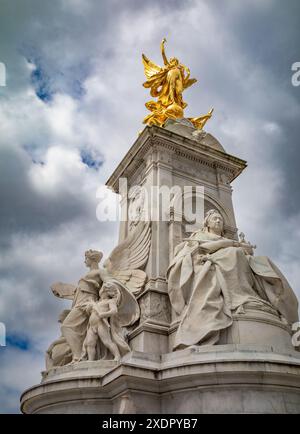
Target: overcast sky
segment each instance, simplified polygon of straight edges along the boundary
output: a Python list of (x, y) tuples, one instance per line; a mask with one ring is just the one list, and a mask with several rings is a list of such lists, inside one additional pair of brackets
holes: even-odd
[(185, 116), (198, 116), (215, 107), (214, 117), (206, 124), (206, 130), (216, 136), (228, 153), (247, 160), (248, 168), (233, 184), (233, 197), (238, 227), (245, 232), (247, 238), (258, 246), (257, 254), (269, 255), (281, 269), (299, 296), (300, 194), (299, 181), (300, 87), (291, 86), (292, 64), (300, 60), (300, 4), (298, 0), (201, 0), (162, 1), (118, 0), (0, 0), (0, 61), (6, 64), (6, 87), (0, 87), (0, 319), (7, 327), (8, 347), (0, 347), (0, 412), (19, 412), (19, 394), (26, 388), (40, 382), (40, 373), (44, 368), (44, 352), (59, 333), (57, 317), (66, 304), (52, 296), (48, 287), (56, 280), (75, 282), (84, 272), (83, 255), (86, 248), (98, 248), (108, 254), (117, 241), (118, 227), (117, 223), (100, 223), (96, 218), (96, 189), (104, 183), (136, 138), (146, 111), (144, 104), (149, 97), (142, 85), (144, 78), (141, 56), (142, 51), (155, 62), (161, 62), (159, 45), (162, 38), (167, 37), (167, 55), (177, 57), (190, 68), (198, 83), (185, 92), (185, 100), (189, 103)]

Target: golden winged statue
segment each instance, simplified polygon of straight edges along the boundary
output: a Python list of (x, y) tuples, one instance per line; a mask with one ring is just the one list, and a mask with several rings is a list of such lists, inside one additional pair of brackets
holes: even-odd
[[(143, 86), (150, 89), (150, 95), (158, 100), (156, 101), (152, 100), (147, 102), (145, 106), (151, 113), (144, 118), (143, 123), (150, 125), (154, 125), (163, 126), (168, 118), (175, 119), (184, 118), (184, 110), (187, 106), (187, 103), (183, 101), (182, 93), (186, 89), (198, 81), (194, 78), (190, 78), (190, 72), (189, 68), (179, 62), (177, 58), (173, 57), (169, 59), (166, 57), (164, 45), (167, 40), (164, 38), (161, 43), (161, 52), (164, 64), (163, 68), (157, 65), (142, 54), (142, 59), (144, 66), (145, 75), (147, 79)], [(212, 109), (208, 114), (197, 118), (188, 118), (197, 129), (202, 129), (206, 122), (212, 116)]]

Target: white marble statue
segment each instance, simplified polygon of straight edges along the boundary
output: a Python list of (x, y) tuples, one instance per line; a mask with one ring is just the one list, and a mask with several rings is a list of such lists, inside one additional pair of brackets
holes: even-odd
[[(141, 290), (146, 280), (146, 273), (140, 269), (144, 266), (148, 259), (151, 240), (151, 228), (149, 222), (140, 222), (125, 240), (118, 245), (112, 252), (109, 257), (104, 263), (103, 267), (98, 267), (103, 255), (103, 253), (96, 250), (89, 250), (85, 252), (85, 264), (89, 269), (88, 273), (79, 280), (77, 286), (58, 282), (51, 286), (52, 291), (57, 297), (69, 299), (73, 300), (71, 310), (62, 323), (61, 328), (62, 334), (72, 351), (72, 363), (79, 361), (82, 355), (83, 345), (88, 330), (90, 317), (89, 310), (84, 307), (99, 301), (99, 291), (103, 285), (109, 282), (117, 283), (125, 290), (129, 293), (136, 294)], [(130, 313), (131, 317), (137, 319), (136, 311)], [(128, 301), (130, 299), (122, 297)]]
[(261, 309), (274, 309), (287, 323), (295, 323), (298, 319), (298, 303), (296, 297), (284, 276), (268, 257), (261, 256), (253, 257), (253, 247), (242, 238), (240, 242), (223, 237), (224, 221), (219, 212), (215, 210), (210, 210), (205, 217), (203, 228), (193, 233), (189, 239), (185, 240), (175, 248), (174, 257), (167, 271), (169, 297), (172, 307), (181, 320), (175, 338), (174, 350), (197, 344), (217, 344), (221, 330), (230, 326), (233, 321), (232, 312), (242, 313), (244, 307), (251, 305)]
[[(125, 286), (114, 280), (110, 280), (102, 285), (99, 295), (99, 301), (95, 302), (90, 302), (82, 307), (85, 311), (89, 313), (89, 324), (86, 336), (83, 345), (83, 351), (81, 356), (81, 360), (95, 360), (101, 358), (107, 358), (107, 349), (112, 355), (117, 362), (124, 355), (130, 351), (130, 347), (125, 340), (122, 327), (128, 326), (134, 323), (139, 317), (139, 306), (134, 296), (127, 290)], [(97, 350), (100, 345), (100, 354), (97, 356)]]
[[(48, 370), (55, 366), (62, 366), (67, 364), (71, 362), (72, 358), (72, 352), (64, 336), (61, 336), (51, 344), (46, 352), (46, 369)], [(58, 323), (62, 323), (68, 314), (69, 314), (70, 310), (66, 309), (60, 313)]]

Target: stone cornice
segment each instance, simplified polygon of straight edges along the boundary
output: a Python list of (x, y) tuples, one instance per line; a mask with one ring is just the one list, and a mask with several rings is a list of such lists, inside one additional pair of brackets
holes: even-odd
[(168, 149), (177, 155), (189, 160), (197, 161), (201, 164), (215, 168), (219, 168), (227, 172), (230, 176), (229, 181), (232, 182), (242, 171), (247, 165), (245, 161), (222, 151), (200, 143), (194, 140), (189, 139), (178, 134), (157, 126), (147, 127), (141, 133), (125, 156), (115, 170), (106, 183), (109, 188), (118, 193), (118, 179), (121, 177), (130, 177), (144, 161), (144, 157), (151, 148), (156, 149), (161, 147)]

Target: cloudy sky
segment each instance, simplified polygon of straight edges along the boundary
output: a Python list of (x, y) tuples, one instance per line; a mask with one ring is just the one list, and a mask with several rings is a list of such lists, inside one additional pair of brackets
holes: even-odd
[(167, 55), (177, 57), (190, 68), (198, 83), (185, 92), (185, 99), (189, 104), (185, 116), (197, 116), (215, 107), (214, 117), (205, 128), (218, 138), (228, 152), (248, 161), (248, 168), (233, 184), (235, 209), (238, 226), (252, 242), (258, 245), (257, 254), (267, 254), (277, 263), (299, 295), (300, 195), (299, 181), (300, 87), (291, 86), (292, 64), (300, 60), (300, 5), (298, 0), (185, 0), (51, 0), (0, 0), (0, 61), (6, 65), (6, 87), (0, 87), (0, 321), (5, 323), (7, 330), (7, 347), (0, 347), (0, 412), (18, 412), (20, 391), (40, 381), (40, 372), (44, 367), (43, 353), (59, 332), (57, 318), (65, 303), (50, 295), (49, 285), (57, 280), (76, 282), (84, 272), (83, 253), (88, 248), (101, 248), (107, 255), (117, 241), (117, 223), (101, 223), (96, 219), (97, 191), (135, 140), (146, 112), (147, 92), (141, 85), (144, 80), (141, 52), (160, 63), (159, 44), (163, 36), (167, 38)]

